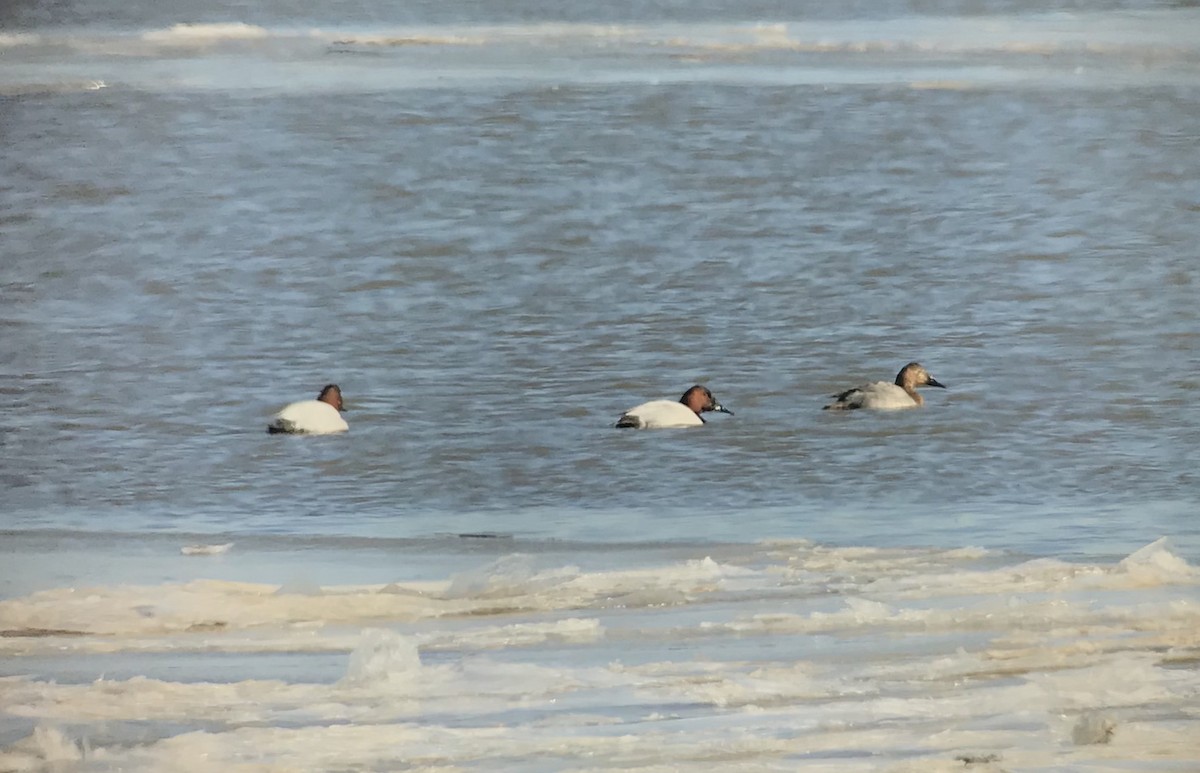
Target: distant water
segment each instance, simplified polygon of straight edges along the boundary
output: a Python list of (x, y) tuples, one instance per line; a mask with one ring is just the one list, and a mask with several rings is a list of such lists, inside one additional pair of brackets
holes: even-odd
[[(0, 13), (0, 600), (0, 770), (381, 770), (962, 770), (1059, 770), (1195, 770), (1200, 738), (1200, 409), (1200, 10), (1188, 3), (797, 4), (657, 3), (106, 3), (8, 3)], [(888, 414), (822, 412), (830, 393), (894, 373), (917, 358), (944, 384), (920, 410)], [(611, 428), (621, 410), (700, 382), (734, 412), (693, 431), (631, 432)], [(266, 435), (268, 416), (333, 380), (344, 388), (350, 433), (317, 439)]]

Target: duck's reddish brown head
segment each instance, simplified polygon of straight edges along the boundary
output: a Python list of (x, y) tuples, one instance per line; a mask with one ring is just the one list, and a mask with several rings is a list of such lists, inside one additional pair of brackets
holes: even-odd
[(682, 396), (679, 401), (699, 415), (703, 412), (712, 411), (733, 415), (733, 412), (725, 408), (717, 402), (710, 390), (705, 386), (697, 384), (689, 388)]
[(321, 391), (317, 399), (330, 405), (340, 412), (344, 411), (342, 395), (338, 384), (327, 384)]

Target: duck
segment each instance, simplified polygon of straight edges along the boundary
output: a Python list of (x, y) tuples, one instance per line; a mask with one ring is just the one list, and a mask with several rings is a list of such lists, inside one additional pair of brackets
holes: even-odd
[(710, 411), (733, 415), (733, 412), (722, 406), (707, 387), (698, 384), (689, 388), (678, 401), (666, 400), (655, 400), (647, 402), (625, 411), (618, 420), (614, 427), (648, 429), (689, 427), (703, 425), (705, 421), (700, 414)]
[(921, 386), (947, 388), (938, 381), (919, 362), (910, 362), (901, 369), (893, 382), (879, 381), (861, 385), (833, 395), (835, 401), (823, 408), (827, 410), (851, 410), (861, 408), (883, 410), (907, 409), (922, 406), (924, 402), (923, 397), (915, 390)]
[(341, 390), (337, 384), (328, 384), (322, 388), (316, 399), (293, 402), (274, 415), (272, 423), (268, 427), (268, 434), (326, 434), (344, 432), (350, 428), (341, 415), (344, 408)]

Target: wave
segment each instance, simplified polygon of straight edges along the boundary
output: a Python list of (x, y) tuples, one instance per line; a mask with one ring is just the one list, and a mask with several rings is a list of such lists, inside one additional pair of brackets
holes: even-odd
[[(858, 759), (895, 769), (961, 770), (965, 760), (1003, 760), (1006, 767), (1091, 769), (1112, 763), (1143, 770), (1145, 759), (1169, 767), (1194, 763), (1200, 636), (1199, 571), (1160, 539), (1119, 560), (1083, 562), (1018, 557), (971, 547), (952, 549), (833, 547), (797, 541), (717, 546), (696, 558), (655, 558), (624, 549), (621, 567), (581, 568), (570, 557), (596, 562), (588, 551), (504, 555), (432, 581), (319, 586), (298, 582), (253, 583), (216, 580), (52, 589), (0, 602), (0, 648), (9, 675), (0, 678), (0, 714), (11, 742), (0, 749), (0, 770), (90, 769), (232, 771), (494, 767), (499, 758), (515, 769), (593, 770), (596, 758), (629, 770), (725, 769), (732, 758), (771, 765), (784, 758), (834, 770)], [(213, 568), (238, 555), (239, 541), (226, 553), (171, 560)], [(294, 567), (308, 568), (310, 553), (289, 548)]]
[(357, 28), (266, 27), (242, 23), (178, 24), (151, 30), (113, 31), (81, 29), (0, 35), (7, 68), (0, 75), (0, 93), (9, 95), (83, 90), (72, 85), (94, 81), (137, 90), (386, 91), (409, 88), (444, 88), (483, 83), (750, 82), (803, 85), (907, 84), (914, 89), (965, 89), (998, 84), (1046, 85), (1071, 89), (1193, 83), (1200, 69), (1200, 39), (1188, 32), (1200, 25), (1200, 8), (1130, 14), (1094, 12), (1069, 15), (915, 18), (831, 22), (779, 21), (738, 24), (535, 24)]
[(96, 91), (108, 88), (108, 84), (104, 80), (94, 79), (66, 79), (62, 80), (37, 80), (18, 83), (8, 83), (0, 82), (0, 96), (17, 96), (47, 94), (66, 94)]
[(83, 29), (0, 34), (0, 48), (66, 46), (89, 51), (112, 51), (117, 44), (125, 55), (227, 44), (311, 41), (325, 46), (377, 48), (420, 46), (473, 47), (488, 45), (551, 49), (561, 55), (580, 45), (618, 53), (625, 48), (749, 54), (754, 52), (837, 53), (918, 52), (929, 53), (997, 53), (1048, 55), (1059, 53), (1156, 53), (1166, 56), (1188, 56), (1200, 53), (1200, 41), (1190, 31), (1200, 24), (1200, 9), (1187, 8), (1134, 13), (1106, 12), (980, 17), (931, 17), (841, 21), (778, 20), (746, 23), (634, 24), (543, 23), (496, 25), (455, 25), (370, 29), (311, 27), (267, 27), (239, 22), (196, 24), (187, 22), (150, 30), (109, 32)]
[(423, 621), (553, 613), (571, 616), (566, 622), (515, 629), (501, 625), (461, 639), (430, 638), (429, 646), (486, 649), (496, 642), (601, 636), (597, 617), (612, 609), (682, 608), (734, 600), (743, 607), (768, 602), (779, 612), (743, 615), (729, 621), (674, 631), (673, 636), (786, 632), (808, 634), (862, 628), (897, 631), (1036, 630), (1065, 626), (1132, 627), (1164, 637), (1200, 630), (1200, 605), (1171, 594), (1098, 609), (1083, 601), (1098, 593), (1115, 594), (1142, 589), (1194, 588), (1200, 584), (1200, 571), (1172, 552), (1167, 541), (1160, 539), (1111, 566), (1041, 559), (993, 568), (979, 566), (997, 558), (986, 552), (819, 547), (800, 543), (772, 543), (720, 561), (710, 557), (641, 568), (585, 572), (572, 565), (540, 567), (530, 554), (513, 554), (439, 581), (327, 586), (201, 580), (179, 583), (51, 589), (0, 602), (0, 652), (18, 656), (48, 651), (325, 651), (345, 648), (344, 637), (314, 637), (312, 627), (413, 624)]
[(152, 42), (161, 43), (183, 42), (187, 43), (228, 41), (229, 40), (257, 40), (279, 36), (279, 32), (273, 32), (263, 27), (242, 23), (220, 23), (216, 24), (177, 24), (165, 29), (153, 30), (141, 34), (141, 39)]

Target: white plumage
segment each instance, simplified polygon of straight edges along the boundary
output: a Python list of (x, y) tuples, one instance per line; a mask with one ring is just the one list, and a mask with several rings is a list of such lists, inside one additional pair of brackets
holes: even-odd
[(646, 429), (700, 426), (705, 423), (696, 412), (681, 402), (668, 400), (653, 400), (630, 409), (622, 415), (621, 420), (625, 426), (633, 426)]
[(308, 434), (327, 434), (347, 431), (350, 427), (340, 414), (343, 404), (339, 386), (330, 383), (321, 392), (318, 398), (291, 403), (274, 415), (273, 421), (268, 427), (269, 433)]
[(275, 415), (270, 429), (276, 432), (312, 434), (322, 434), (348, 431), (348, 424), (334, 407), (318, 400), (305, 400), (290, 404)]
[(699, 426), (706, 422), (699, 414), (709, 411), (733, 414), (717, 402), (709, 389), (699, 384), (689, 388), (678, 401), (656, 400), (644, 403), (624, 412), (618, 420), (615, 426), (619, 428), (635, 428), (646, 429), (677, 428)]

